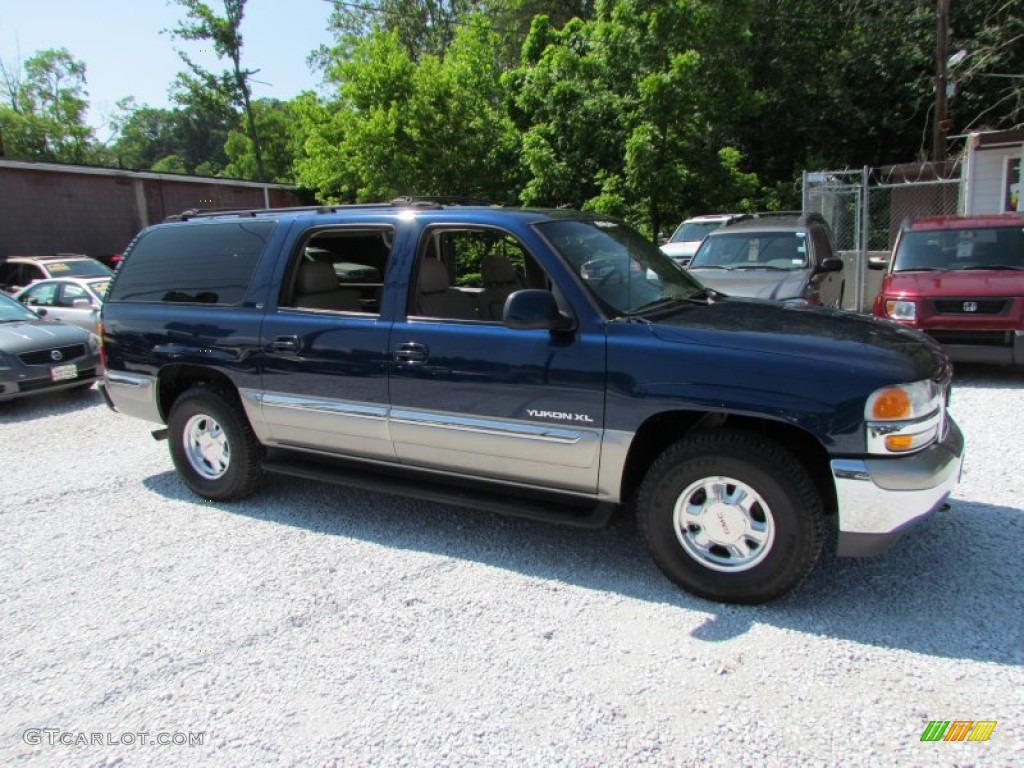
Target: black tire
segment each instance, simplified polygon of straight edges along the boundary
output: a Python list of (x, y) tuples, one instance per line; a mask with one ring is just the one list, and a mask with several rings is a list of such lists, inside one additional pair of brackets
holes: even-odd
[[(170, 454), (178, 472), (187, 486), (201, 497), (212, 500), (225, 501), (243, 498), (257, 490), (263, 478), (262, 461), (263, 451), (239, 403), (233, 398), (212, 388), (200, 386), (187, 390), (173, 404), (168, 421), (168, 434)], [(209, 447), (206, 453), (200, 444), (204, 439)]]
[[(654, 462), (641, 484), (637, 500), (638, 525), (656, 564), (669, 578), (684, 589), (703, 598), (729, 603), (758, 604), (772, 600), (792, 590), (813, 569), (824, 543), (826, 524), (821, 497), (806, 469), (781, 445), (751, 433), (720, 430), (700, 433), (674, 444)], [(708, 502), (716, 492), (724, 501)], [(735, 502), (747, 499), (749, 510)], [(682, 505), (683, 494), (692, 504)]]

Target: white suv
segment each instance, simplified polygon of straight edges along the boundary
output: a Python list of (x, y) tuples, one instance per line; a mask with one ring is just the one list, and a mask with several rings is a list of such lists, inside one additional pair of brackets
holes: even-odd
[(691, 217), (682, 222), (668, 241), (661, 245), (661, 251), (676, 261), (682, 266), (687, 266), (703, 239), (707, 234), (723, 225), (751, 216), (751, 214), (736, 214), (727, 213)]

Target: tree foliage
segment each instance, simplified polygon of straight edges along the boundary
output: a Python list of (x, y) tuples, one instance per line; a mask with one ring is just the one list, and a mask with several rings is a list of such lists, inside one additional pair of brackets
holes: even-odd
[(252, 102), (251, 79), (258, 71), (243, 68), (241, 62), (243, 40), (240, 31), (246, 0), (224, 0), (225, 15), (219, 16), (202, 0), (175, 0), (185, 11), (186, 17), (171, 32), (172, 36), (185, 40), (209, 42), (218, 57), (229, 61), (230, 69), (217, 73), (210, 72), (197, 64), (183, 51), (177, 52), (190, 71), (179, 74), (175, 84), (175, 97), (181, 105), (213, 112), (219, 111), (231, 117), (234, 109), (241, 109), (255, 162), (256, 178), (262, 181), (265, 177), (260, 139)]
[(1, 66), (0, 73), (7, 101), (0, 109), (0, 124), (7, 156), (80, 163), (89, 159), (92, 131), (84, 120), (87, 107), (86, 70), (84, 63), (74, 58), (66, 48), (41, 50), (28, 58), (22, 66)]

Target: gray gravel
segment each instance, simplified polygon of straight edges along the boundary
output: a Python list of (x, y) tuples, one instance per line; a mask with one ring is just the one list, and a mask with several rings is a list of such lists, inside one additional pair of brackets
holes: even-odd
[[(724, 607), (679, 593), (650, 563), (630, 520), (601, 531), (585, 532), (278, 477), (258, 497), (236, 504), (205, 503), (185, 490), (172, 469), (165, 444), (152, 441), (145, 423), (108, 412), (96, 392), (0, 404), (0, 611), (0, 765), (233, 765), (718, 766), (944, 765), (1005, 766), (1024, 764), (1024, 584), (1021, 579), (1024, 544), (1024, 374), (964, 367), (951, 404), (969, 443), (965, 477), (952, 506), (878, 560), (824, 562), (795, 593), (767, 607)], [(988, 743), (921, 743), (928, 720), (998, 720)], [(157, 744), (201, 733), (202, 744)]]

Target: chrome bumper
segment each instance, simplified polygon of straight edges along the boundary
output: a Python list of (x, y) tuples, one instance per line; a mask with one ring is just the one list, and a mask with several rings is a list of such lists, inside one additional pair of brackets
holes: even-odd
[(830, 462), (838, 503), (839, 533), (837, 551), (838, 556), (869, 556), (884, 552), (906, 531), (940, 508), (959, 482), (964, 452), (963, 435), (952, 418), (947, 417), (947, 431), (942, 441), (918, 453), (899, 458), (839, 459)]
[(118, 371), (114, 372), (107, 370), (100, 385), (104, 397), (109, 407), (120, 413), (153, 422), (163, 424), (157, 401), (157, 390), (155, 377), (137, 374), (130, 374)]

